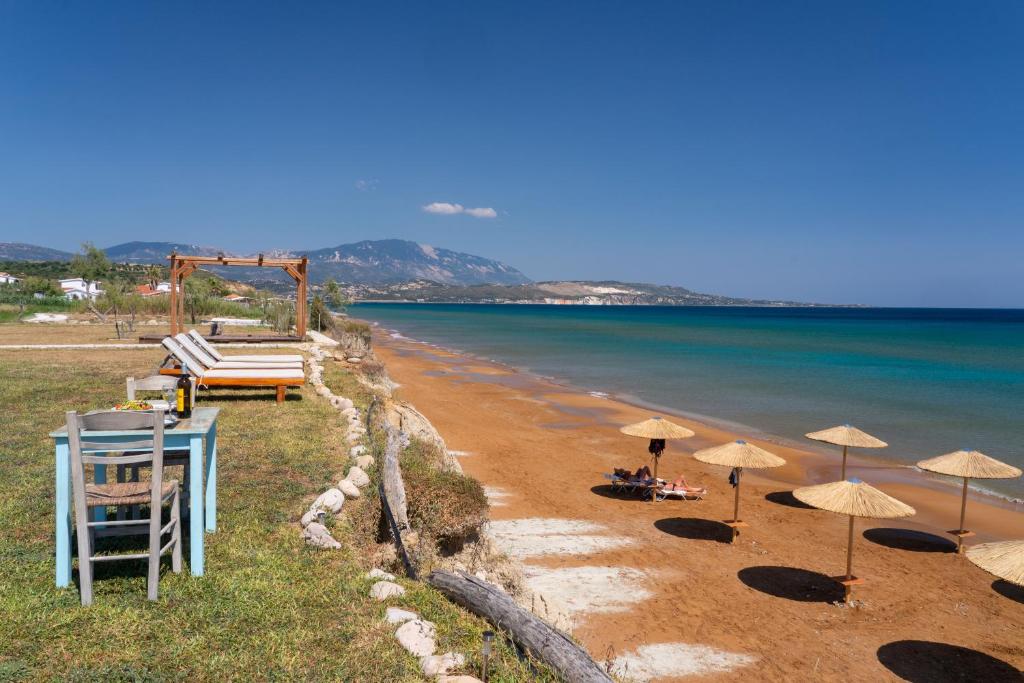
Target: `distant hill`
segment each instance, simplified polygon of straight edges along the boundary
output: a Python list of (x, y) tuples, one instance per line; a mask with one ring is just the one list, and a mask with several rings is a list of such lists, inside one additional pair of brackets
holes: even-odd
[(45, 247), (23, 243), (0, 242), (0, 260), (5, 261), (64, 261), (72, 259), (71, 253)]
[(559, 281), (539, 282), (520, 285), (498, 285), (494, 284), (466, 286), (450, 285), (423, 280), (403, 283), (378, 285), (366, 284), (345, 286), (348, 296), (357, 301), (444, 303), (566, 304), (585, 305), (653, 305), (676, 306), (817, 306), (824, 305), (788, 301), (740, 298), (694, 292), (682, 287), (611, 281)]
[(133, 241), (109, 247), (103, 250), (111, 261), (122, 263), (138, 263), (167, 265), (167, 256), (173, 252), (184, 254), (202, 256), (216, 256), (225, 252), (219, 249), (197, 245), (166, 242), (151, 242)]

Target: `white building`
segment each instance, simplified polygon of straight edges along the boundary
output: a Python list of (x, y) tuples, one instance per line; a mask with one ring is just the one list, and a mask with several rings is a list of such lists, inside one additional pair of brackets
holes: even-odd
[(99, 287), (99, 282), (91, 282), (87, 285), (84, 279), (80, 278), (72, 278), (68, 279), (63, 279), (59, 281), (60, 286), (66, 298), (70, 300), (80, 300), (88, 298), (94, 300), (104, 292)]
[(0, 272), (0, 284), (17, 284), (21, 280), (13, 276), (8, 273), (4, 272)]

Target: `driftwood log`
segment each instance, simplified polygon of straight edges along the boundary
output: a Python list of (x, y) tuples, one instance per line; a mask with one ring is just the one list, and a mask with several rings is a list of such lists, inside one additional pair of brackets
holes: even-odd
[(562, 633), (528, 611), (515, 604), (511, 597), (493, 585), (467, 574), (435, 570), (427, 578), (427, 582), (458, 604), (491, 622), (497, 628), (508, 632), (514, 642), (528, 651), (535, 657), (551, 667), (563, 678), (571, 683), (611, 682), (609, 675), (586, 651)]
[(397, 431), (385, 423), (386, 443), (382, 466), (382, 475), (380, 490), (383, 511), (386, 517), (391, 534), (409, 577), (413, 579), (417, 578), (416, 562), (409, 552), (410, 547), (414, 547), (419, 541), (408, 520), (406, 494), (399, 464), (399, 456), (401, 437)]

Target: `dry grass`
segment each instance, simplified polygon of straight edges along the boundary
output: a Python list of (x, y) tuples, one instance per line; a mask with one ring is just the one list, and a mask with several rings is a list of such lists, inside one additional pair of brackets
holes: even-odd
[[(158, 325), (146, 325), (147, 318), (137, 318), (134, 334), (125, 339), (117, 339), (113, 318), (109, 317), (107, 323), (96, 323), (94, 317), (74, 314), (72, 318), (81, 321), (77, 324), (27, 323), (8, 323), (0, 324), (0, 345), (17, 344), (76, 344), (133, 343), (137, 341), (140, 334), (169, 334), (169, 325), (164, 318), (160, 320)], [(253, 334), (259, 332), (267, 333), (268, 328), (259, 328), (235, 326), (227, 326), (224, 330), (224, 334)], [(206, 332), (206, 327), (195, 326), (202, 332)]]
[[(372, 495), (349, 503), (333, 530), (345, 548), (336, 552), (313, 552), (300, 541), (296, 520), (313, 496), (333, 483), (347, 460), (337, 413), (307, 390), (292, 392), (284, 406), (275, 406), (268, 391), (216, 391), (201, 398), (222, 407), (219, 431), (219, 533), (207, 535), (207, 576), (174, 575), (165, 564), (159, 603), (147, 602), (143, 563), (128, 562), (101, 566), (95, 584), (96, 600), (92, 608), (81, 608), (77, 589), (57, 590), (53, 584), (53, 447), (46, 433), (61, 423), (63, 410), (107, 407), (122, 397), (125, 375), (145, 375), (162, 357), (157, 350), (10, 352), (0, 353), (0, 400), (5, 425), (0, 435), (0, 480), (5, 490), (0, 509), (0, 679), (105, 681), (118, 680), (303, 680), (388, 681), (420, 680), (417, 662), (396, 644), (390, 627), (382, 623), (383, 605), (367, 597), (370, 582), (362, 577), (369, 567), (350, 517), (358, 518), (361, 505), (372, 505)], [(466, 652), (473, 664), (485, 623), (457, 608), (429, 587), (404, 580), (409, 593), (394, 604), (416, 610), (437, 624), (439, 649)], [(492, 681), (522, 681), (548, 677), (525, 666), (504, 643)]]

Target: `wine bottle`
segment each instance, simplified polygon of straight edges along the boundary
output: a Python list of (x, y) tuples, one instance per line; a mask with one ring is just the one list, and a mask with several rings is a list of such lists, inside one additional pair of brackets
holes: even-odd
[(179, 419), (189, 418), (191, 415), (191, 397), (192, 385), (186, 363), (181, 363), (181, 373), (176, 385), (176, 409)]

